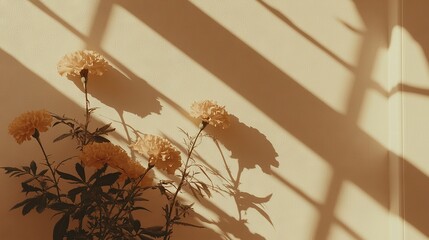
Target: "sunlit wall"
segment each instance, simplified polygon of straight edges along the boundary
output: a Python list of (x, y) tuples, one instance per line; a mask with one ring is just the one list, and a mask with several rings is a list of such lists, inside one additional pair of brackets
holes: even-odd
[[(0, 0), (0, 99), (2, 110), (0, 117), (1, 166), (18, 165), (43, 158), (34, 141), (19, 145), (7, 133), (7, 127), (16, 115), (29, 110), (42, 109), (83, 119), (84, 101), (80, 85), (58, 75), (55, 65), (64, 54), (81, 49), (93, 49), (104, 55), (114, 68), (110, 73), (89, 83), (91, 106), (97, 107), (92, 127), (111, 122), (117, 131), (108, 138), (128, 151), (128, 144), (135, 140), (135, 131), (166, 136), (183, 149), (181, 128), (192, 134), (198, 130), (197, 124), (187, 113), (191, 104), (196, 100), (212, 99), (225, 106), (234, 118), (231, 128), (221, 132), (214, 128), (206, 130), (218, 140), (207, 139), (198, 147), (199, 161), (205, 161), (233, 184), (233, 196), (215, 194), (213, 198), (199, 202), (185, 193), (187, 201), (196, 201), (195, 212), (190, 218), (191, 222), (204, 225), (204, 229), (177, 227), (172, 239), (201, 239), (290, 240), (337, 239), (392, 239), (392, 218), (399, 219), (399, 226), (406, 226), (405, 239), (427, 239), (429, 235), (426, 226), (429, 214), (418, 211), (418, 206), (428, 204), (425, 189), (410, 193), (411, 204), (405, 204), (405, 218), (400, 204), (392, 210), (392, 198), (401, 198), (403, 187), (389, 183), (403, 172), (412, 180), (404, 182), (406, 189), (427, 186), (429, 169), (425, 161), (426, 128), (427, 62), (427, 35), (421, 34), (422, 28), (410, 30), (417, 19), (409, 19), (410, 29), (397, 18), (392, 22), (390, 17), (393, 1), (355, 0), (320, 0), (152, 1), (85, 0), (65, 1), (14, 1)], [(10, 207), (25, 197), (20, 192), (20, 181), (1, 174), (0, 233), (4, 240), (26, 239), (43, 240), (50, 239), (55, 216), (32, 212), (24, 218), (17, 210), (9, 211)], [(401, 96), (405, 89), (404, 99), (405, 157), (391, 151), (392, 124), (389, 119), (392, 109), (402, 109)], [(405, 81), (408, 87), (391, 85), (389, 67), (400, 55), (400, 45), (404, 43)], [(68, 147), (72, 142), (49, 143), (64, 129), (56, 128), (43, 135), (51, 156), (60, 158), (74, 152)], [(399, 158), (397, 168), (389, 164), (389, 155)], [(391, 105), (392, 96), (400, 96), (397, 104)], [(394, 39), (393, 28), (399, 29), (398, 39)], [(396, 121), (395, 132), (402, 126), (402, 121)], [(392, 194), (392, 189), (398, 190), (399, 194)]]

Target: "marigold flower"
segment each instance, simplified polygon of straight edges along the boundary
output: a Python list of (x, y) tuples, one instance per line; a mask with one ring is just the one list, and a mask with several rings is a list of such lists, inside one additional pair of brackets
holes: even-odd
[(34, 134), (36, 129), (40, 132), (44, 132), (48, 130), (52, 123), (53, 119), (49, 112), (45, 110), (41, 110), (37, 111), (30, 111), (22, 114), (14, 119), (9, 126), (8, 129), (9, 134), (14, 137), (18, 144), (20, 144), (26, 140), (30, 140), (32, 135)]
[(190, 113), (192, 117), (197, 118), (207, 123), (216, 127), (220, 127), (223, 129), (227, 128), (230, 125), (229, 116), (228, 112), (226, 111), (224, 106), (219, 106), (216, 102), (208, 100), (203, 100), (205, 101), (198, 102), (194, 102), (191, 107), (191, 113)]
[(182, 165), (181, 160), (180, 153), (167, 139), (160, 137), (148, 134), (144, 134), (143, 137), (139, 137), (137, 141), (130, 146), (139, 153), (148, 158), (149, 163), (160, 169), (165, 170), (170, 174), (174, 174), (175, 170), (179, 168)]
[(91, 50), (80, 50), (82, 51), (77, 51), (66, 55), (58, 62), (57, 67), (58, 72), (61, 76), (76, 77), (80, 77), (80, 73), (82, 69), (87, 69), (90, 75), (96, 75), (100, 76), (104, 74), (107, 70), (109, 65), (107, 61), (105, 60), (103, 56), (96, 52)]
[[(118, 167), (122, 170), (123, 174), (121, 175), (121, 179), (126, 179), (124, 178), (128, 177), (132, 179), (135, 179), (139, 177), (145, 173), (147, 169), (140, 164), (142, 163), (132, 160), (122, 166)], [(152, 186), (153, 182), (154, 174), (152, 170), (151, 170), (146, 173), (146, 174), (140, 183), (141, 186)]]
[(114, 168), (119, 162), (128, 162), (130, 159), (124, 150), (118, 146), (114, 145), (111, 143), (93, 143), (83, 147), (82, 153), (79, 157), (82, 162), (87, 166), (95, 167), (98, 168), (102, 167), (106, 163)]
[[(79, 158), (80, 158), (85, 165), (88, 166), (99, 168), (106, 164), (115, 169), (119, 170), (122, 174), (119, 180), (123, 180), (127, 177), (134, 179), (140, 176), (145, 173), (146, 169), (139, 163), (130, 158), (124, 150), (118, 146), (114, 145), (111, 143), (93, 143), (85, 146), (84, 147)], [(150, 185), (152, 182), (152, 180), (147, 173), (141, 184)]]

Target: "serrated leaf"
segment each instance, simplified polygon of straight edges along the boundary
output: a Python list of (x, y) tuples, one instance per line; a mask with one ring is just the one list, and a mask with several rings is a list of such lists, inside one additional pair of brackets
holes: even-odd
[(86, 180), (85, 171), (83, 166), (79, 163), (76, 163), (75, 165), (75, 169), (78, 174), (83, 181), (84, 183)]
[(96, 179), (94, 185), (99, 186), (109, 186), (116, 182), (116, 181), (119, 177), (121, 174), (120, 172), (116, 172), (114, 173), (110, 173), (100, 177), (101, 178)]
[(68, 226), (69, 224), (69, 216), (68, 214), (64, 214), (55, 225), (54, 227), (53, 234), (53, 240), (63, 240), (64, 236), (66, 235)]
[(60, 176), (62, 178), (66, 180), (69, 180), (77, 182), (83, 182), (80, 179), (75, 176), (72, 175), (61, 171), (57, 170), (57, 172)]

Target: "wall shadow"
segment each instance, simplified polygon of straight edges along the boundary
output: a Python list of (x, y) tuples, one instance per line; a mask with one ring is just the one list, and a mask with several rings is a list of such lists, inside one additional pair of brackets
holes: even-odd
[[(0, 49), (0, 58), (4, 64), (0, 64), (0, 70), (2, 74), (0, 82), (0, 89), (2, 89), (0, 96), (1, 105), (3, 113), (0, 117), (0, 123), (2, 123), (2, 128), (0, 134), (0, 144), (3, 151), (3, 155), (0, 166), (11, 166), (18, 167), (23, 165), (27, 165), (32, 160), (43, 163), (43, 156), (35, 141), (27, 141), (19, 145), (15, 141), (7, 132), (7, 126), (16, 116), (27, 111), (45, 109), (60, 115), (65, 114), (70, 117), (75, 117), (83, 119), (84, 111), (83, 106), (77, 105), (48, 84), (41, 78), (26, 67), (12, 56)], [(20, 210), (8, 210), (16, 203), (23, 200), (25, 196), (20, 191), (20, 185), (23, 179), (19, 178), (10, 178), (1, 171), (0, 174), (0, 187), (3, 193), (0, 198), (0, 205), (3, 207), (0, 210), (0, 215), (3, 216), (0, 220), (0, 232), (2, 239), (25, 239), (44, 240), (52, 238), (52, 229), (58, 217), (53, 217), (54, 212), (45, 212), (42, 214), (38, 214), (34, 211), (28, 216), (23, 217)], [(51, 155), (49, 159), (59, 161), (76, 154), (74, 142), (65, 140), (56, 143), (52, 143), (53, 139), (68, 130), (62, 126), (57, 126), (44, 133), (41, 134), (41, 140), (45, 146), (47, 153)], [(94, 124), (102, 126), (101, 122), (94, 120)], [(59, 75), (57, 81), (64, 81)], [(25, 231), (22, 231), (21, 227), (25, 227)], [(61, 169), (67, 171), (67, 167)]]
[[(118, 3), (186, 54), (228, 85), (302, 142), (326, 160), (333, 168), (335, 172), (341, 173), (340, 178), (332, 184), (339, 186), (342, 179), (348, 179), (366, 192), (381, 205), (388, 209), (389, 204), (388, 193), (387, 150), (378, 142), (359, 128), (352, 117), (345, 116), (335, 111), (301, 86), (293, 79), (206, 15), (200, 10), (190, 3), (183, 1), (171, 3), (144, 1), (138, 2), (122, 1)], [(324, 222), (332, 222), (332, 208), (334, 204), (321, 213), (329, 216)], [(315, 239), (325, 239), (326, 225), (322, 233), (317, 235)], [(328, 193), (335, 198), (338, 189), (332, 188), (334, 193)], [(358, 104), (352, 104), (356, 109)]]
[[(153, 113), (159, 114), (161, 110), (161, 105), (157, 99), (158, 95), (143, 79), (132, 79), (128, 78), (113, 67), (111, 65), (107, 72), (102, 76), (90, 76), (87, 84), (88, 92), (92, 97), (97, 99), (104, 104), (113, 108), (121, 115), (125, 112), (133, 113), (142, 118)], [(83, 85), (80, 79), (71, 79), (79, 89), (84, 93)]]
[[(387, 2), (383, 1), (355, 0), (355, 4), (369, 30), (364, 33), (364, 41), (355, 74), (355, 84), (349, 103), (348, 115), (343, 115), (333, 110), (310, 92), (298, 84), (288, 74), (283, 72), (266, 59), (189, 2), (183, 1), (168, 3), (157, 1), (108, 1), (123, 7), (213, 74), (266, 114), (286, 130), (326, 160), (337, 174), (330, 186), (328, 204), (321, 209), (321, 215), (325, 216), (315, 235), (315, 239), (325, 239), (331, 222), (335, 221), (332, 211), (335, 204), (341, 182), (346, 179), (351, 181), (367, 193), (383, 207), (389, 209), (388, 188), (388, 168), (387, 149), (373, 138), (361, 130), (355, 123), (360, 111), (365, 89), (372, 84), (369, 77), (378, 47), (388, 45), (388, 32), (386, 20)], [(408, 26), (408, 30), (423, 46), (427, 56), (427, 36), (422, 27)], [(404, 160), (406, 173), (423, 183), (427, 183), (427, 176)], [(340, 59), (295, 26), (295, 29), (330, 56), (341, 63)], [(422, 225), (422, 217), (413, 217), (405, 219), (429, 236), (428, 231)], [(420, 0), (414, 0), (419, 7), (417, 17), (412, 17), (419, 19), (423, 17), (421, 5), (426, 5)], [(424, 199), (421, 195), (416, 195), (417, 199)], [(97, 48), (98, 42), (92, 43)]]

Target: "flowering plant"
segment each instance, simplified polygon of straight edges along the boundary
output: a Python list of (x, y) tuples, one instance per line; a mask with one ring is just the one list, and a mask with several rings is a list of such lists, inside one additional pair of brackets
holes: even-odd
[[(28, 166), (18, 167), (2, 167), (8, 176), (24, 178), (21, 185), (26, 198), (15, 205), (11, 209), (21, 208), (24, 216), (34, 209), (40, 214), (48, 209), (60, 216), (53, 228), (53, 239), (150, 239), (161, 238), (166, 240), (171, 238), (174, 226), (179, 224), (187, 226), (200, 227), (184, 221), (192, 209), (192, 205), (181, 203), (179, 196), (184, 187), (188, 187), (198, 197), (209, 196), (214, 186), (196, 178), (197, 173), (202, 173), (211, 181), (203, 166), (196, 163), (193, 159), (193, 153), (202, 137), (204, 129), (209, 125), (223, 129), (229, 126), (228, 114), (225, 108), (211, 101), (194, 102), (191, 115), (201, 121), (198, 133), (194, 136), (186, 135), (187, 152), (183, 161), (179, 150), (168, 140), (162, 137), (146, 134), (141, 136), (129, 147), (148, 160), (146, 165), (131, 157), (120, 147), (110, 142), (106, 136), (115, 130), (108, 124), (91, 130), (89, 125), (94, 108), (89, 108), (88, 91), (88, 82), (91, 75), (102, 76), (109, 66), (107, 61), (99, 54), (93, 51), (84, 50), (67, 55), (59, 62), (57, 68), (60, 75), (72, 78), (81, 78), (85, 95), (85, 121), (81, 123), (73, 118), (62, 116), (43, 110), (26, 112), (14, 119), (7, 129), (19, 145), (26, 141), (35, 140), (40, 148), (44, 158), (42, 163), (32, 161)], [(60, 161), (52, 160), (45, 150), (41, 134), (56, 125), (65, 125), (68, 131), (55, 138), (53, 143), (68, 138), (75, 140), (79, 156)], [(148, 210), (149, 205), (143, 203), (148, 201), (145, 194), (147, 190), (159, 190), (165, 201), (162, 211), (165, 219), (164, 225), (156, 226), (144, 226), (135, 216), (135, 211)], [(154, 182), (154, 167), (169, 174), (178, 176), (178, 181), (164, 180)], [(67, 166), (73, 165), (72, 170), (62, 170)]]

